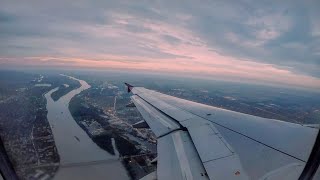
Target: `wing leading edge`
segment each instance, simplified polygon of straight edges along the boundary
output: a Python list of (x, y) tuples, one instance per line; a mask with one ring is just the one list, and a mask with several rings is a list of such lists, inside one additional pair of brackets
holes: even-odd
[(143, 88), (130, 86), (130, 91), (134, 94), (131, 98), (136, 106), (149, 126), (158, 138), (158, 157), (157, 178), (160, 179), (297, 179), (303, 169), (309, 155), (317, 134), (317, 130), (299, 125), (285, 122), (257, 117), (213, 107), (181, 99)]

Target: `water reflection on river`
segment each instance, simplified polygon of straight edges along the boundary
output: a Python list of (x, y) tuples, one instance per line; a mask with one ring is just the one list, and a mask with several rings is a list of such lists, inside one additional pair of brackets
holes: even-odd
[(71, 114), (68, 107), (71, 99), (82, 91), (91, 87), (84, 81), (72, 77), (68, 77), (80, 82), (81, 87), (70, 92), (61, 98), (56, 102), (52, 100), (51, 95), (54, 92), (58, 90), (58, 87), (53, 89), (44, 95), (47, 101), (47, 107), (48, 113), (47, 117), (52, 129), (55, 141), (60, 157), (60, 167), (54, 179), (120, 179), (118, 180), (129, 179), (127, 174), (123, 166), (116, 156), (111, 155), (97, 146), (80, 126), (76, 123)]

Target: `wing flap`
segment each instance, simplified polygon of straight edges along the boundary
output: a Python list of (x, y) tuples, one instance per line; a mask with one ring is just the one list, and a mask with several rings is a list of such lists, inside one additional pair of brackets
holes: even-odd
[(158, 143), (157, 148), (158, 154), (157, 177), (161, 180), (192, 180), (192, 179), (197, 180), (197, 179), (201, 180), (208, 179), (206, 172), (190, 139), (187, 133), (181, 130), (171, 133), (158, 139)]
[(238, 157), (235, 153), (233, 155), (218, 159), (204, 163), (205, 169), (209, 170), (211, 171), (207, 171), (209, 176), (212, 180), (218, 179), (243, 180), (247, 180), (249, 179), (245, 171), (243, 170)]
[(298, 124), (290, 123), (272, 119), (268, 119), (245, 114), (227, 110), (202, 104), (170, 96), (152, 90), (141, 88), (136, 92), (138, 95), (143, 94), (146, 101), (151, 97), (156, 101), (155, 99), (163, 104), (179, 109), (183, 111), (212, 122), (219, 126), (224, 127), (241, 135), (250, 138), (250, 139), (263, 144), (295, 158), (303, 162), (306, 162), (308, 158), (316, 138), (319, 129), (306, 127)]
[[(157, 175), (159, 179), (193, 179), (206, 178), (215, 179), (219, 177), (219, 173), (210, 173), (214, 170), (210, 167), (217, 161), (222, 164), (213, 172), (223, 171), (228, 174), (228, 179), (248, 179), (235, 152), (232, 151), (232, 149), (219, 133), (212, 123), (181, 110), (163, 102), (161, 104), (168, 108), (160, 110), (138, 96), (132, 96), (132, 100), (158, 138), (158, 166)], [(232, 163), (233, 165), (229, 167), (228, 163)], [(241, 174), (236, 173), (241, 171)]]
[(179, 129), (180, 127), (177, 123), (171, 120), (166, 116), (162, 113), (157, 110), (149, 104), (137, 96), (132, 96), (131, 98), (134, 103), (146, 122), (151, 128), (156, 136), (159, 137), (163, 135), (173, 131)]
[(233, 153), (228, 147), (221, 139), (223, 138), (209, 126), (211, 125), (201, 125), (203, 126), (193, 127), (188, 127), (188, 131), (195, 145), (203, 163), (207, 162), (233, 155)]
[(210, 179), (231, 179), (244, 180), (249, 179), (245, 171), (242, 166), (239, 158), (237, 154), (227, 142), (220, 133), (215, 127), (213, 123), (205, 120), (203, 118), (195, 117), (181, 122), (182, 125), (187, 128), (193, 142)]
[(318, 131), (314, 128), (305, 127), (300, 125), (271, 119), (262, 118), (205, 105), (181, 99), (143, 88), (135, 88), (131, 91), (144, 102), (149, 104), (160, 113), (165, 115), (187, 131), (194, 147), (210, 179), (255, 179), (279, 176), (279, 174), (290, 174), (290, 176), (298, 177), (303, 168), (291, 168), (290, 172), (283, 172), (283, 170), (288, 171), (286, 167), (291, 164), (295, 164), (298, 167), (304, 167), (314, 143)]

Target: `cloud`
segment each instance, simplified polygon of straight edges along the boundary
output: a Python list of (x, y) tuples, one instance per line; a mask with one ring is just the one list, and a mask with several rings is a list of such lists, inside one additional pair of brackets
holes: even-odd
[(96, 1), (92, 2), (80, 0), (75, 3), (71, 1), (62, 1), (46, 2), (31, 0), (27, 2), (1, 0), (0, 13), (0, 63), (5, 64), (27, 64), (43, 66), (69, 66), (82, 67), (125, 68), (166, 72), (187, 73), (198, 76), (208, 76), (250, 81), (279, 84), (286, 83), (292, 85), (314, 87), (320, 77), (320, 57), (319, 10), (317, 1), (296, 2), (260, 1), (241, 0), (236, 2), (226, 1), (207, 1), (200, 3), (186, 0), (183, 4), (178, 1), (106, 1)]

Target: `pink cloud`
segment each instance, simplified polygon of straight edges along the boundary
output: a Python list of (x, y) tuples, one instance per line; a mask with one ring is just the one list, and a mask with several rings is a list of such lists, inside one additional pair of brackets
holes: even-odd
[[(185, 75), (201, 77), (209, 79), (229, 79), (244, 80), (263, 83), (272, 84), (295, 86), (306, 88), (313, 88), (320, 89), (320, 79), (303, 75), (295, 74), (287, 70), (278, 68), (268, 64), (262, 64), (243, 61), (238, 61), (236, 66), (234, 66), (235, 61), (228, 61), (230, 62), (223, 61), (222, 66), (214, 65), (210, 66), (191, 61), (175, 61), (174, 63), (169, 59), (162, 61), (152, 61), (146, 59), (142, 61), (131, 61), (123, 57), (119, 57), (115, 60), (97, 60), (77, 58), (59, 57), (31, 57), (23, 59), (25, 65), (40, 66), (53, 66), (89, 68), (108, 69), (123, 69), (138, 70), (154, 72), (167, 72), (181, 75)], [(5, 59), (1, 58), (0, 63), (4, 64), (21, 62), (21, 59)], [(113, 55), (112, 58), (116, 58)]]
[[(113, 14), (114, 24), (94, 26), (78, 26), (77, 31), (84, 33), (97, 38), (106, 39), (111, 39), (122, 42), (108, 45), (109, 49), (133, 49), (138, 51), (131, 54), (123, 53), (119, 51), (104, 52), (101, 46), (102, 51), (92, 51), (85, 49), (91, 45), (84, 44), (82, 48), (75, 42), (64, 42), (68, 46), (55, 47), (59, 55), (40, 55), (36, 57), (8, 58), (0, 58), (0, 64), (20, 64), (23, 59), (23, 64), (33, 66), (61, 66), (89, 68), (142, 70), (156, 72), (167, 72), (184, 75), (195, 76), (200, 76), (204, 78), (216, 78), (242, 80), (269, 84), (288, 85), (309, 88), (320, 88), (320, 79), (313, 77), (295, 73), (289, 70), (270, 64), (262, 63), (247, 59), (242, 59), (220, 54), (212, 50), (206, 43), (206, 41), (200, 38), (194, 33), (186, 28), (182, 25), (178, 26), (162, 22), (152, 22), (142, 19), (138, 19), (129, 15)], [(129, 24), (138, 25), (150, 31), (130, 32), (124, 28)], [(148, 49), (171, 55), (173, 57), (163, 57), (155, 58), (148, 55)], [(275, 31), (261, 32), (257, 34), (263, 40), (271, 38), (277, 35)], [(236, 35), (231, 33), (226, 37), (237, 43), (240, 39)], [(177, 43), (171, 43), (166, 39), (162, 37), (165, 35), (170, 36), (177, 40)], [(247, 45), (255, 46), (257, 42), (247, 42)], [(181, 19), (188, 19), (193, 17), (181, 15)], [(253, 20), (250, 24), (260, 23)], [(269, 22), (268, 18), (265, 22)], [(141, 22), (138, 24), (134, 23)]]

